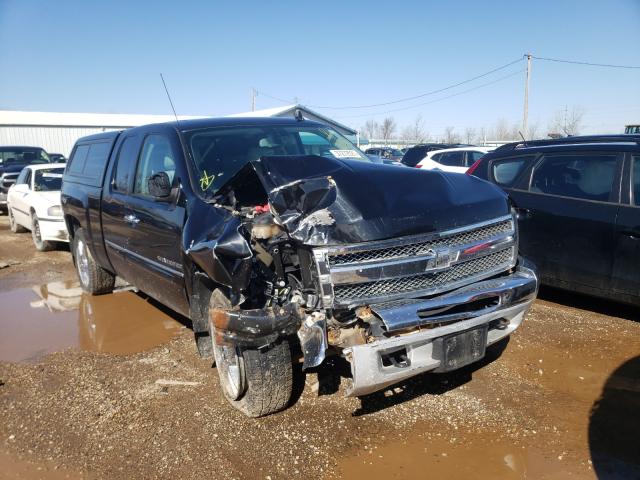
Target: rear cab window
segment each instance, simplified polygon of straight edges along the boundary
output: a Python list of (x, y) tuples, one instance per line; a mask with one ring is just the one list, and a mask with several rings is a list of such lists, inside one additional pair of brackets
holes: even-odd
[(84, 183), (93, 186), (101, 186), (105, 170), (111, 149), (113, 140), (109, 139), (105, 139), (76, 145), (67, 165), (66, 170), (66, 174), (71, 177), (76, 177)]

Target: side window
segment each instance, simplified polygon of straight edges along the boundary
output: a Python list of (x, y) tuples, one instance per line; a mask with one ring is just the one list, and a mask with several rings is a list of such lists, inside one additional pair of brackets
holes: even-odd
[(470, 151), (472, 152), (467, 152), (467, 162), (466, 167), (470, 167), (477, 161), (486, 154), (483, 152)]
[(510, 158), (497, 160), (491, 163), (490, 174), (495, 183), (503, 187), (513, 187), (517, 179), (526, 166), (528, 161), (534, 157), (528, 156), (524, 156), (522, 157)]
[(576, 154), (572, 155), (546, 155), (534, 171), (530, 191), (589, 200), (608, 201), (613, 187), (613, 183), (617, 169), (617, 154)]
[(431, 159), (432, 160), (438, 163), (441, 163), (441, 157), (444, 155), (442, 154), (436, 154), (432, 156)]
[(26, 169), (26, 173), (27, 172), (25, 177), (24, 182), (28, 187), (30, 190), (31, 188), (32, 170), (30, 169)]
[(26, 181), (26, 177), (29, 170), (30, 169), (23, 169), (18, 176), (15, 183), (17, 185), (24, 184), (28, 183)]
[(149, 195), (148, 184), (149, 178), (154, 174), (161, 172), (166, 172), (171, 183), (175, 175), (175, 157), (169, 139), (162, 135), (153, 134), (146, 137), (142, 149), (136, 172), (134, 193), (145, 195)]
[(122, 192), (127, 192), (130, 184), (130, 180), (132, 176), (138, 153), (139, 139), (133, 135), (125, 139), (121, 145), (117, 160), (113, 182), (113, 189)]
[(464, 166), (464, 152), (451, 152), (447, 153), (444, 153), (440, 159), (439, 163), (446, 166), (459, 167)]
[(85, 165), (83, 175), (92, 178), (101, 179), (107, 162), (111, 143), (109, 142), (102, 142), (98, 143), (90, 144), (90, 148), (85, 161)]
[(68, 172), (79, 175), (81, 175), (84, 169), (87, 155), (89, 151), (90, 145), (78, 145), (74, 151), (72, 155), (67, 168)]
[(633, 188), (633, 192), (634, 204), (640, 206), (640, 156), (635, 155), (633, 158), (633, 164), (632, 162), (633, 168), (632, 174)]

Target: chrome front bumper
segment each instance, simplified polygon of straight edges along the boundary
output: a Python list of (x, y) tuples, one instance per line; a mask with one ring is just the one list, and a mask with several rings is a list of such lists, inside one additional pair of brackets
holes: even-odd
[[(533, 270), (519, 265), (511, 275), (470, 285), (444, 295), (430, 299), (399, 302), (395, 309), (392, 304), (372, 306), (372, 310), (380, 316), (392, 335), (394, 330), (433, 323), (454, 322), (413, 333), (394, 336), (363, 345), (356, 345), (344, 350), (345, 356), (351, 365), (352, 383), (347, 392), (347, 396), (359, 396), (371, 393), (426, 371), (451, 370), (442, 365), (443, 357), (440, 338), (487, 325), (486, 346), (490, 345), (509, 335), (519, 327), (526, 313), (536, 296), (538, 287), (538, 280)], [(494, 303), (475, 312), (447, 313), (447, 309), (455, 309), (461, 305), (486, 299), (495, 299)], [(407, 360), (402, 364), (383, 362), (383, 357), (401, 351)]]

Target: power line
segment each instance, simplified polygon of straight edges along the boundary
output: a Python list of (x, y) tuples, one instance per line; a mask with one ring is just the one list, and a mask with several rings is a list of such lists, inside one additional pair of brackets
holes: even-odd
[(523, 61), (524, 57), (518, 59), (496, 68), (458, 83), (442, 88), (410, 97), (407, 97), (391, 101), (366, 105), (344, 106), (333, 106), (307, 105), (310, 107), (315, 108), (336, 110), (370, 108), (380, 106), (390, 105), (413, 100), (445, 91), (469, 83), (473, 81), (487, 76), (491, 74), (504, 69), (519, 62)]
[(280, 102), (285, 104), (289, 104), (294, 103), (290, 100), (287, 100), (276, 97), (266, 93), (264, 91), (260, 90), (261, 91), (256, 90), (256, 94), (264, 96)]
[(430, 101), (408, 106), (381, 112), (363, 114), (340, 116), (337, 118), (356, 118), (383, 115), (399, 111), (403, 111), (438, 102), (477, 90), (494, 84), (524, 72), (526, 70), (522, 69), (494, 80), (463, 91)]
[(539, 60), (561, 63), (575, 64), (580, 65), (591, 66), (612, 68), (633, 69), (640, 69), (640, 66), (625, 65), (605, 64), (580, 61), (550, 58), (544, 57), (540, 57), (532, 55), (532, 58)]

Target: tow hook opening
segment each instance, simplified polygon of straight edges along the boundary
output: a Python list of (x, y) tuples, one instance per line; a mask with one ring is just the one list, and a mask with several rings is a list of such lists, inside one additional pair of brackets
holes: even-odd
[(403, 348), (392, 352), (383, 353), (380, 355), (383, 367), (387, 367), (406, 368), (410, 366), (411, 362), (408, 356), (407, 349)]

